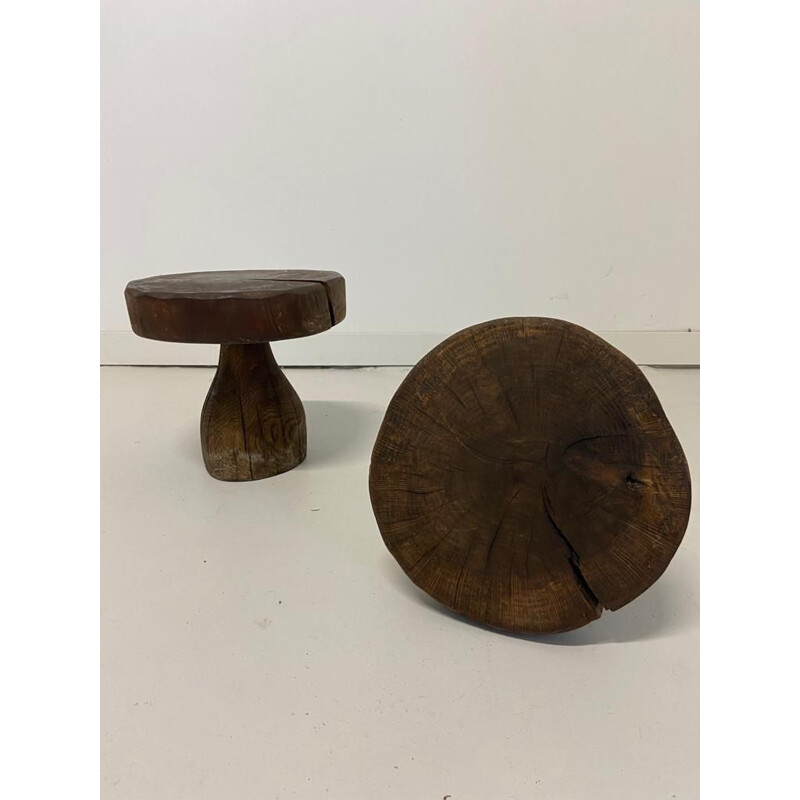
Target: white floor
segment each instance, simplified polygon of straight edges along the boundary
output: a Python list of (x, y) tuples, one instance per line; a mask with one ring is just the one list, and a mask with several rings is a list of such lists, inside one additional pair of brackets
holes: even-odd
[(444, 611), (411, 584), (383, 546), (370, 508), (367, 480), (371, 448), (385, 408), (407, 369), (286, 370), (305, 404), (309, 427), (309, 459), (294, 471), (268, 480), (241, 484), (217, 482), (205, 473), (199, 448), (199, 413), (213, 369), (108, 367), (102, 369), (102, 783), (104, 800), (267, 800), (273, 798), (401, 798), (407, 800), (534, 798), (612, 800), (698, 797), (699, 693), (698, 369), (645, 369), (687, 453), (694, 481), (695, 509), (684, 542), (663, 578), (635, 602), (574, 633), (533, 639), (507, 636), (466, 623)]

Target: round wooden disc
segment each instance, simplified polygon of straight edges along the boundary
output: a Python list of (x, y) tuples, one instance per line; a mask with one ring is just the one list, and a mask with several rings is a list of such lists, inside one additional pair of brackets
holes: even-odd
[(164, 341), (230, 344), (258, 343), (307, 336), (327, 330), (345, 318), (345, 279), (336, 272), (312, 270), (244, 270), (240, 271), (200, 272), (155, 276), (130, 282), (124, 291), (133, 331), (142, 337)]
[(650, 384), (632, 361), (594, 334), (569, 322), (542, 318), (509, 318), (484, 323), (460, 331), (426, 355), (405, 379), (389, 405), (373, 451), (369, 482), (373, 509), (386, 546), (415, 584), (456, 612), (478, 622), (516, 632), (539, 633), (573, 630), (599, 617), (603, 609), (617, 610), (647, 589), (664, 571), (683, 537), (690, 513), (690, 477), (683, 451)]

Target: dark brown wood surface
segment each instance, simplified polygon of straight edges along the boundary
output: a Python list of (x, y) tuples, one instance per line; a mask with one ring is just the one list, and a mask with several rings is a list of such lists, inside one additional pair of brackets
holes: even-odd
[(246, 270), (163, 275), (132, 281), (126, 286), (125, 297), (133, 331), (144, 338), (175, 342), (220, 344), (220, 360), (201, 416), (201, 445), (208, 473), (223, 481), (244, 481), (275, 476), (300, 464), (306, 456), (306, 425), (304, 411), (299, 397), (276, 363), (268, 342), (301, 337), (325, 331), (343, 320), (346, 312), (345, 279), (337, 272), (313, 270)]
[(344, 278), (336, 272), (312, 270), (241, 270), (237, 271), (199, 272), (156, 276), (132, 281), (126, 287), (125, 296), (132, 328), (139, 336), (165, 341), (195, 343), (241, 344), (282, 340), (312, 335), (326, 330), (344, 320), (346, 309)]
[(277, 364), (268, 344), (221, 345), (219, 365), (204, 405), (201, 418), (201, 441), (204, 461), (209, 474), (218, 479), (228, 481), (246, 481), (270, 477), (288, 471), (302, 462), (306, 456), (306, 423), (304, 409), (297, 394)]
[(635, 364), (600, 338), (579, 326), (551, 318), (508, 318), (480, 324), (457, 333), (425, 356), (406, 378), (389, 405), (373, 451), (369, 482), (372, 506), (385, 544), (407, 574), (420, 588), (456, 612), (482, 624), (522, 633), (558, 632), (577, 628), (599, 617), (604, 609), (616, 610), (641, 594), (663, 573), (684, 536), (690, 512), (690, 476), (682, 449), (651, 386)]

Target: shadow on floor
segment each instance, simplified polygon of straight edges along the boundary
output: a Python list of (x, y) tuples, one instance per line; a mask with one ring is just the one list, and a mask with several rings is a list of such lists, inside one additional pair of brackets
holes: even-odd
[(382, 418), (383, 409), (379, 405), (361, 402), (347, 401), (304, 401), (308, 434), (308, 453), (304, 464), (313, 467), (347, 463), (368, 461)]
[(179, 430), (176, 431), (175, 438), (174, 449), (177, 455), (183, 462), (196, 463), (203, 465), (203, 456), (201, 444), (200, 427), (199, 417), (195, 421), (184, 423)]
[(419, 589), (403, 572), (397, 563), (388, 555), (382, 560), (385, 577), (395, 590), (434, 613), (441, 614), (460, 624), (468, 625), (489, 631), (496, 635), (506, 636), (536, 643), (565, 646), (575, 646), (640, 641), (650, 639), (668, 638), (694, 623), (688, 599), (679, 595), (679, 587), (675, 580), (670, 580), (669, 570), (648, 590), (626, 606), (615, 612), (605, 611), (599, 619), (577, 630), (560, 634), (528, 635), (510, 633), (473, 622), (455, 613)]

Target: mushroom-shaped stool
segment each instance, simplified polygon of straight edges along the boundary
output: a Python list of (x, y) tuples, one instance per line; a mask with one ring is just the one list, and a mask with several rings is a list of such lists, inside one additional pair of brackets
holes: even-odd
[(275, 361), (269, 342), (308, 336), (330, 329), (345, 317), (345, 280), (338, 272), (311, 270), (244, 270), (163, 275), (131, 281), (126, 287), (125, 296), (133, 331), (144, 338), (173, 342), (220, 344), (219, 365), (203, 407), (201, 419), (201, 445), (206, 468), (214, 478), (229, 481), (245, 481), (270, 477), (290, 470), (302, 462), (306, 455), (306, 421), (299, 397)]

